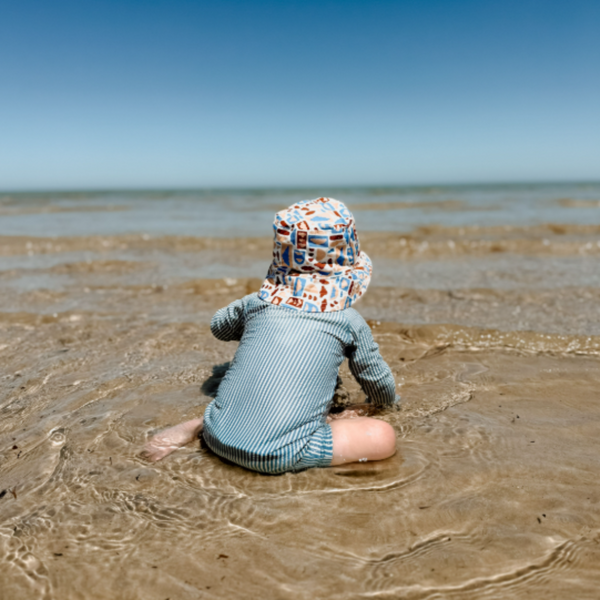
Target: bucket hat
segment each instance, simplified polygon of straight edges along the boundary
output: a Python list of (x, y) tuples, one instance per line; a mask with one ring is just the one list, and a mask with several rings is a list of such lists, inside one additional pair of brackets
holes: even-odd
[(275, 215), (273, 261), (259, 293), (261, 299), (274, 305), (307, 312), (333, 312), (348, 308), (361, 297), (366, 290), (371, 278), (372, 270), (371, 260), (360, 248), (353, 215), (343, 203), (331, 198), (318, 198), (297, 203)]

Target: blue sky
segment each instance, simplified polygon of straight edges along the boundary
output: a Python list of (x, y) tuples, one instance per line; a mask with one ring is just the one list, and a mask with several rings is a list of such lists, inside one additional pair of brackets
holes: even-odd
[(53, 189), (350, 185), (600, 179), (600, 3), (596, 0), (419, 0), (219, 1), (155, 0), (9, 0), (0, 4), (0, 189)]

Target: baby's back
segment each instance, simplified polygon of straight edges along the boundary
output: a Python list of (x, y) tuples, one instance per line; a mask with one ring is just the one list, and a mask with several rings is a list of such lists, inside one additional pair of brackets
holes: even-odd
[[(287, 470), (299, 460), (312, 435), (323, 425), (334, 393), (338, 371), (346, 355), (356, 353), (361, 334), (369, 337), (371, 346), (363, 350), (379, 355), (367, 325), (354, 309), (325, 313), (310, 313), (292, 310), (266, 303), (253, 294), (233, 303), (216, 314), (211, 324), (215, 336), (226, 341), (239, 339), (240, 343), (232, 363), (219, 388), (217, 396), (205, 412), (205, 437), (212, 449), (225, 458), (256, 470), (271, 472)], [(391, 398), (393, 403), (394, 391), (393, 378), (382, 358), (383, 377), (392, 378)]]

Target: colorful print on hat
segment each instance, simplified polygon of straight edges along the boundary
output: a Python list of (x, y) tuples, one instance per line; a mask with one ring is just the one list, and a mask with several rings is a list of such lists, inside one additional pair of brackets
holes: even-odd
[(328, 198), (320, 198), (314, 200), (302, 201), (275, 215), (273, 261), (259, 293), (261, 300), (292, 309), (309, 312), (333, 312), (348, 308), (361, 297), (366, 290), (371, 278), (372, 266), (370, 258), (360, 249), (353, 216), (344, 203)]

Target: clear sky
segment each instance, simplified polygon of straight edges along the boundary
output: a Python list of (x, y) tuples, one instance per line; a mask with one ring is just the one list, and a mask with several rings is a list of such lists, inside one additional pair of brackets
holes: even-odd
[(594, 0), (86, 0), (6, 0), (0, 4), (0, 189), (157, 188), (332, 185), (600, 179), (600, 1)]

